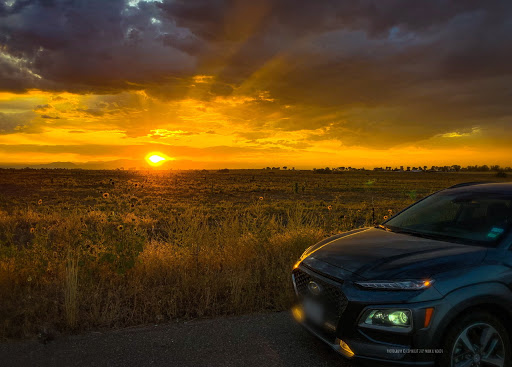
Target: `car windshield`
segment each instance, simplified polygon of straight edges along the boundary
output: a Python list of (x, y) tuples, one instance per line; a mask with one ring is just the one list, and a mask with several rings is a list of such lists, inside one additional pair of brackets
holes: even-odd
[(419, 202), (385, 222), (381, 227), (397, 232), (466, 244), (471, 244), (487, 246), (495, 246), (508, 232), (512, 223), (512, 196), (497, 195), (485, 193), (466, 192), (462, 193), (452, 193), (448, 191), (435, 194)]

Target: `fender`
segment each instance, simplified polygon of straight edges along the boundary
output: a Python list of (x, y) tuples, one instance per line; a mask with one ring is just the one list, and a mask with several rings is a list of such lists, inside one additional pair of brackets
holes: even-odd
[(452, 322), (456, 320), (457, 316), (469, 309), (481, 305), (496, 305), (507, 312), (507, 317), (512, 318), (512, 310), (510, 306), (512, 303), (512, 292), (505, 284), (497, 282), (486, 282), (458, 288), (444, 297), (444, 300), (435, 311), (438, 316), (434, 315), (433, 321), (431, 328), (435, 333), (432, 340), (435, 340), (438, 346), (440, 346), (446, 331)]

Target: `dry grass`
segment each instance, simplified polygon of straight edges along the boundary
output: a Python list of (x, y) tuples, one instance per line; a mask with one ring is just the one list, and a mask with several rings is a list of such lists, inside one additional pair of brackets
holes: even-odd
[(71, 252), (69, 252), (65, 272), (64, 295), (64, 306), (66, 318), (66, 324), (68, 328), (72, 329), (76, 328), (77, 324), (78, 308), (79, 307), (78, 300), (78, 256), (77, 256)]
[[(164, 321), (179, 318), (199, 317), (240, 313), (262, 310), (281, 310), (289, 306), (291, 299), (289, 276), (290, 267), (305, 248), (324, 237), (325, 232), (308, 223), (288, 229), (271, 216), (260, 214), (258, 208), (251, 208), (245, 213), (208, 226), (205, 221), (207, 216), (189, 211), (180, 215), (179, 220), (170, 220), (159, 236), (149, 239), (148, 234), (154, 226), (124, 224), (121, 231), (118, 225), (103, 223), (97, 212), (83, 217), (76, 214), (61, 218), (52, 226), (51, 220), (54, 215), (40, 217), (32, 244), (24, 247), (8, 246), (9, 254), (0, 260), (1, 298), (1, 331), (3, 337), (21, 337), (35, 334), (44, 324), (59, 330), (79, 330), (102, 327), (115, 327)], [(20, 223), (31, 214), (20, 212), (17, 218), (3, 217), (5, 226), (12, 219)], [(84, 221), (88, 227), (79, 227)]]
[[(26, 337), (36, 334), (43, 328), (61, 331), (72, 331), (164, 322), (176, 319), (236, 314), (265, 310), (283, 310), (290, 306), (293, 298), (289, 270), (305, 248), (329, 235), (379, 221), (412, 201), (434, 190), (456, 182), (478, 180), (478, 178), (457, 175), (429, 176), (396, 176), (338, 175), (327, 178), (286, 172), (270, 175), (245, 173), (209, 174), (203, 173), (148, 175), (140, 173), (115, 173), (114, 179), (108, 179), (108, 172), (32, 171), (13, 171), (0, 177), (0, 275), (0, 339)], [(306, 192), (295, 193), (294, 182), (306, 182)]]

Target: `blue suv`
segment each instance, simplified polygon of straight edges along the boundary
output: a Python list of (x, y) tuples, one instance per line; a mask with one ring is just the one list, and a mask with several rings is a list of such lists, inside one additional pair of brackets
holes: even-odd
[(308, 248), (293, 269), (292, 279), (298, 301), (291, 311), (298, 322), (341, 354), (348, 358), (370, 361), (372, 365), (378, 362), (424, 366), (435, 365), (455, 367), (484, 366), (502, 367), (511, 366), (512, 354), (511, 336), (512, 320), (512, 183), (467, 183), (454, 186), (431, 195), (410, 206), (376, 227), (357, 229), (328, 238)]

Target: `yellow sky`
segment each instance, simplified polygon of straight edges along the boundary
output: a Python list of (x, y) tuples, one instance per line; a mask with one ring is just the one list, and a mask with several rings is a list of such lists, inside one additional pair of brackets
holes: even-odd
[[(257, 168), (269, 166), (284, 166), (301, 168), (350, 166), (371, 168), (375, 166), (477, 164), (509, 164), (510, 152), (506, 147), (494, 146), (492, 139), (487, 139), (479, 127), (466, 132), (450, 131), (415, 142), (374, 147), (355, 144), (344, 144), (343, 135), (333, 138), (329, 127), (284, 129), (279, 124), (295, 115), (287, 111), (297, 106), (273, 106), (273, 111), (262, 111), (262, 105), (275, 103), (271, 95), (265, 91), (244, 95), (217, 96), (209, 99), (199, 99), (194, 86), (212, 82), (213, 76), (196, 75), (192, 80), (189, 96), (178, 100), (165, 100), (150, 95), (142, 90), (103, 95), (47, 92), (32, 90), (22, 94), (0, 92), (0, 110), (4, 115), (20, 117), (18, 124), (11, 130), (0, 134), (0, 158), (1, 163), (38, 164), (53, 162), (85, 162), (126, 160), (118, 164), (144, 167), (146, 155), (151, 152), (160, 152), (174, 159), (164, 164), (162, 168)], [(393, 134), (376, 131), (384, 140)], [(362, 131), (361, 135), (373, 133)]]
[(12, 0), (5, 4), (0, 13), (0, 167), (70, 161), (84, 167), (145, 167), (147, 154), (157, 152), (172, 157), (161, 168), (260, 168), (270, 166), (309, 168), (351, 166), (356, 167), (496, 164), (512, 167), (512, 107), (510, 97), (512, 55), (510, 48), (512, 2), (463, 2), (441, 6), (436, 2), (426, 2), (419, 12), (416, 3), (404, 0), (391, 2), (373, 1), (244, 1), (104, 0), (45, 2)]

